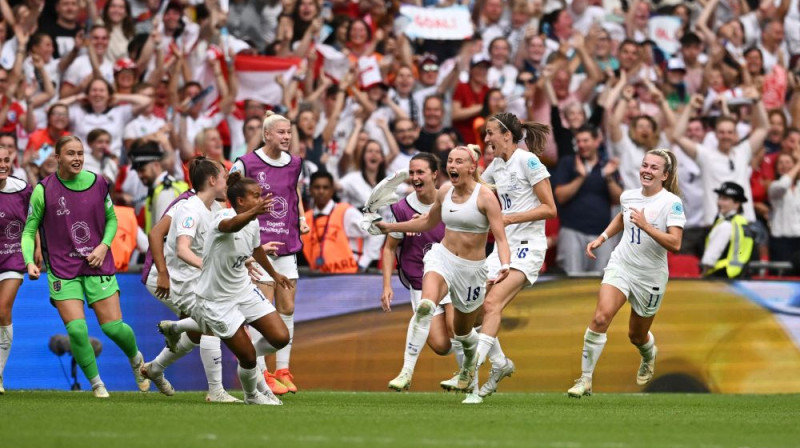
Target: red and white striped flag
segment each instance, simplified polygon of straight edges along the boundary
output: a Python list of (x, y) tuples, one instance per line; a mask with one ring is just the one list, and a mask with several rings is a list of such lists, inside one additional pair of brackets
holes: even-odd
[(235, 67), (239, 86), (236, 101), (242, 101), (246, 99), (255, 100), (270, 105), (282, 104), (282, 89), (279, 84), (275, 82), (276, 76), (283, 76), (285, 85), (300, 66), (302, 59), (293, 57), (283, 57), (248, 55), (236, 55), (235, 60)]

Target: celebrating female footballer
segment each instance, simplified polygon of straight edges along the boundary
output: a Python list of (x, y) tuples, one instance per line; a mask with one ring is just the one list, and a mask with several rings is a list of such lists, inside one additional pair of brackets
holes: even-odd
[(594, 316), (585, 333), (581, 376), (568, 391), (568, 396), (579, 398), (592, 393), (592, 375), (607, 339), (606, 332), (612, 320), (627, 300), (631, 303), (631, 313), (629, 323), (629, 339), (638, 349), (642, 357), (636, 380), (638, 385), (643, 386), (650, 382), (653, 377), (657, 350), (653, 334), (649, 331), (656, 313), (661, 305), (668, 279), (667, 251), (676, 252), (680, 249), (685, 217), (679, 193), (677, 177), (677, 159), (673, 153), (664, 149), (655, 149), (647, 152), (640, 166), (639, 173), (641, 188), (624, 191), (620, 198), (622, 212), (616, 216), (601, 235), (587, 245), (586, 255), (594, 259), (593, 251), (617, 233), (623, 232), (623, 236), (613, 252), (604, 273)]

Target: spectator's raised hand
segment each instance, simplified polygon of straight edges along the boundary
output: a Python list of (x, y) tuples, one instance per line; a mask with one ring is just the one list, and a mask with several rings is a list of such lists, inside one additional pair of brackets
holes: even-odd
[(576, 154), (575, 157), (575, 162), (574, 167), (576, 174), (580, 177), (586, 177), (587, 173), (585, 165), (582, 160), (580, 156), (581, 155)]
[(695, 109), (700, 109), (703, 107), (704, 101), (704, 97), (700, 94), (694, 94), (691, 98), (690, 102), (689, 103), (689, 107), (691, 107)]
[(617, 172), (619, 165), (619, 158), (610, 158), (606, 163), (601, 172), (603, 177), (607, 178)]

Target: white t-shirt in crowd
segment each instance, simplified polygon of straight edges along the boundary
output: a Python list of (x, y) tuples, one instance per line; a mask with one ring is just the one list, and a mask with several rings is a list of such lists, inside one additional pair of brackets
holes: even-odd
[[(487, 183), (495, 185), (497, 194), (500, 199), (503, 214), (519, 213), (528, 211), (539, 206), (541, 202), (534, 192), (532, 187), (551, 176), (536, 154), (517, 147), (507, 162), (500, 157), (496, 157), (481, 176)], [(527, 240), (531, 249), (546, 250), (545, 224), (544, 220), (514, 224), (506, 226), (506, 234), (510, 246), (519, 245), (522, 241)]]
[(677, 145), (672, 145), (672, 151), (676, 156), (678, 163), (678, 181), (684, 202), (684, 210), (686, 218), (686, 228), (691, 228), (702, 227), (703, 215), (703, 195), (702, 172), (696, 162), (690, 157)]
[(219, 230), (219, 226), (222, 221), (236, 216), (236, 212), (232, 209), (223, 209), (217, 211), (214, 215), (205, 240), (205, 246), (203, 252), (203, 267), (195, 289), (196, 294), (210, 301), (223, 301), (242, 296), (252, 285), (245, 262), (253, 253), (254, 249), (260, 246), (260, 232), (257, 220), (252, 220), (240, 230), (234, 233), (226, 233)]
[(703, 195), (703, 226), (712, 226), (718, 213), (717, 200), (717, 194), (712, 191), (719, 188), (723, 182), (732, 181), (743, 187), (747, 202), (743, 203), (744, 217), (752, 223), (756, 219), (753, 205), (752, 192), (749, 180), (751, 173), (750, 162), (753, 154), (752, 149), (748, 140), (744, 140), (732, 148), (729, 154), (725, 155), (716, 148), (710, 148), (703, 145), (697, 145), (697, 153), (695, 160), (702, 171)]
[(777, 237), (800, 237), (800, 181), (793, 181), (789, 176), (783, 175), (775, 181), (770, 184), (768, 192), (770, 201), (772, 205), (772, 216), (770, 221), (771, 227), (771, 235)]
[(95, 129), (103, 129), (111, 134), (111, 143), (110, 152), (119, 158), (122, 150), (122, 141), (125, 125), (133, 119), (133, 107), (129, 104), (124, 104), (112, 107), (99, 114), (88, 111), (86, 108), (79, 104), (74, 104), (70, 106), (69, 112), (70, 124), (73, 134), (81, 139), (84, 143), (84, 147), (87, 152), (89, 151), (87, 137), (90, 132)]
[[(92, 68), (88, 53), (75, 58), (71, 65), (66, 70), (61, 78), (62, 82), (77, 86), (86, 78), (92, 75)], [(100, 72), (105, 80), (113, 85), (114, 81), (113, 70), (113, 63), (103, 58), (99, 68)]]

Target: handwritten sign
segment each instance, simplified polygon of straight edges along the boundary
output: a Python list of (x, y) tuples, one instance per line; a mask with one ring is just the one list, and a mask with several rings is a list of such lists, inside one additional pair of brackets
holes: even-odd
[(404, 30), (405, 34), (410, 38), (414, 39), (419, 38), (433, 40), (461, 40), (472, 36), (474, 30), (469, 11), (465, 6), (453, 6), (445, 8), (425, 8), (407, 5), (402, 5), (399, 12), (408, 22)]
[(648, 28), (649, 37), (655, 42), (658, 47), (668, 54), (672, 55), (678, 52), (680, 45), (678, 33), (681, 27), (681, 23), (680, 19), (674, 16), (656, 16), (649, 19)]

